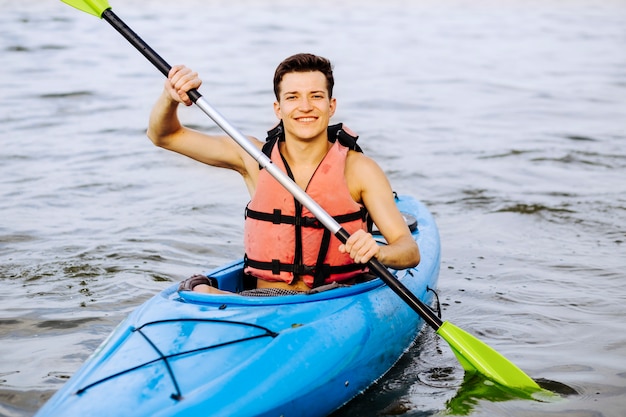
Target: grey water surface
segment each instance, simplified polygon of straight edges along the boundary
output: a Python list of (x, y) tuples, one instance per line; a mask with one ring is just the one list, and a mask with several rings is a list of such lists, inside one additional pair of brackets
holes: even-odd
[[(337, 116), (360, 135), (362, 148), (385, 169), (396, 192), (421, 198), (434, 213), (440, 229), (443, 251), (439, 290), (444, 318), (477, 335), (537, 380), (550, 384), (562, 399), (544, 402), (480, 393), (484, 382), (464, 381), (463, 372), (446, 343), (427, 329), (390, 373), (334, 416), (624, 416), (626, 401), (626, 0), (551, 0), (329, 1), (243, 0), (111, 1), (115, 12), (171, 63), (185, 63), (203, 75), (202, 93), (235, 127), (260, 138), (275, 122), (271, 81), (276, 64), (294, 52), (314, 52), (335, 62)], [(238, 174), (205, 166), (153, 147), (144, 134), (150, 107), (162, 89), (162, 76), (105, 22), (53, 0), (0, 0), (0, 412), (2, 416), (31, 416), (66, 381), (131, 310), (171, 283), (242, 256), (243, 208), (249, 196)], [(218, 132), (212, 122), (196, 108), (182, 109), (181, 119), (200, 130)]]

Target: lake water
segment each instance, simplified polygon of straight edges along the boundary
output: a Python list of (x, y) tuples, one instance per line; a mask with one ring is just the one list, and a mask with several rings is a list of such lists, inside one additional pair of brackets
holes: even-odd
[[(289, 54), (305, 51), (325, 55), (335, 63), (337, 116), (360, 135), (362, 148), (386, 170), (396, 192), (417, 196), (429, 206), (438, 221), (443, 249), (439, 290), (445, 319), (475, 334), (537, 380), (550, 382), (563, 398), (555, 403), (481, 396), (467, 380), (446, 343), (426, 328), (412, 349), (387, 376), (335, 416), (532, 416), (619, 417), (626, 411), (626, 6), (625, 0), (402, 1), (398, 0), (299, 3), (282, 0), (219, 1), (213, 0), (111, 1), (116, 13), (171, 63), (185, 63), (202, 73), (204, 97), (242, 131), (260, 137), (273, 125), (271, 79), (276, 65)], [(0, 374), (0, 416), (30, 416), (54, 393), (134, 307), (173, 282), (241, 256), (243, 210), (248, 197), (238, 174), (207, 167), (152, 146), (144, 134), (149, 110), (162, 87), (162, 76), (105, 22), (55, 1), (0, 0)], [(181, 111), (184, 122), (212, 133), (218, 130), (198, 108)]]

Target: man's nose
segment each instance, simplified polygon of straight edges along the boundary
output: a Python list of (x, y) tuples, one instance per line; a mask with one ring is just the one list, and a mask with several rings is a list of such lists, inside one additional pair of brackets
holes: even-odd
[(307, 111), (312, 109), (313, 107), (309, 98), (307, 97), (302, 97), (299, 102), (299, 106), (300, 110)]

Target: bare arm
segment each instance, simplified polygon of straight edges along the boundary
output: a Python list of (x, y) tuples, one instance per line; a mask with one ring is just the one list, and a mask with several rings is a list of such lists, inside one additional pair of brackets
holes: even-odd
[[(170, 72), (162, 93), (157, 100), (152, 109), (150, 116), (147, 134), (155, 145), (187, 156), (208, 165), (236, 170), (243, 176), (249, 189), (254, 187), (256, 180), (254, 170), (257, 169), (253, 159), (229, 137), (225, 135), (209, 135), (183, 126), (179, 120), (177, 110), (180, 103), (190, 106), (192, 103), (187, 94), (190, 89), (199, 88), (202, 83), (197, 74), (184, 66), (174, 66)], [(258, 146), (261, 146), (260, 142), (254, 138), (248, 138)]]
[(373, 160), (361, 154), (351, 152), (346, 168), (346, 172), (353, 198), (364, 205), (388, 244), (382, 246), (377, 244), (371, 235), (362, 231), (355, 232), (339, 250), (349, 253), (355, 262), (366, 263), (373, 257), (385, 265), (395, 269), (402, 269), (416, 266), (420, 260), (419, 249), (394, 201), (391, 187), (383, 171)]

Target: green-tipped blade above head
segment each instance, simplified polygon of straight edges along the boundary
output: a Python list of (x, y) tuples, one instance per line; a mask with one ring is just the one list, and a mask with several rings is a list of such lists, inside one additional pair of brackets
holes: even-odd
[(111, 8), (107, 0), (60, 0), (67, 4), (80, 10), (98, 17), (101, 18), (105, 10)]

